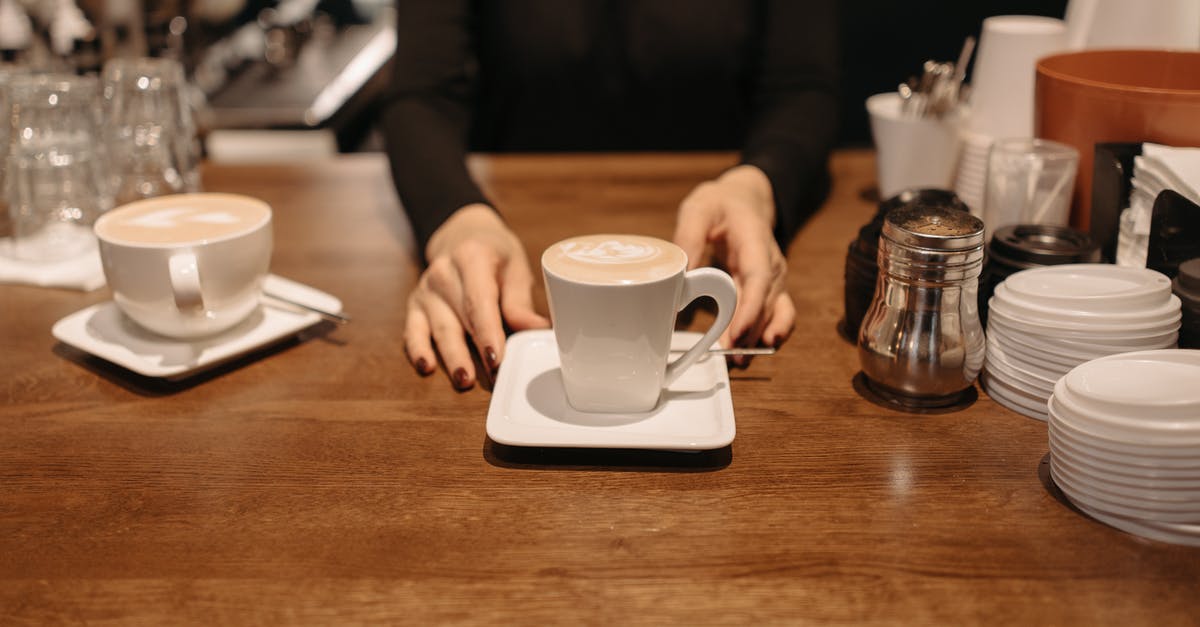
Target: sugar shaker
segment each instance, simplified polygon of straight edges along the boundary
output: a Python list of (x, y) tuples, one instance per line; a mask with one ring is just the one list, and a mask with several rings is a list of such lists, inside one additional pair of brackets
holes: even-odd
[(982, 268), (984, 223), (973, 215), (941, 206), (917, 203), (895, 209), (886, 215), (881, 233), (878, 257), (879, 273), (872, 301), (859, 332), (859, 357), (868, 387), (883, 397), (909, 407), (940, 407), (955, 404), (973, 384), (982, 366), (985, 353), (985, 338), (978, 314), (978, 280)]

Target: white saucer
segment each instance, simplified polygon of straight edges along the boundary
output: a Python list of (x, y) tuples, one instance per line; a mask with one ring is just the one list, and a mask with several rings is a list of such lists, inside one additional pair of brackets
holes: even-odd
[[(124, 316), (113, 301), (106, 301), (66, 316), (53, 325), (52, 333), (59, 341), (145, 376), (175, 380), (183, 379), (252, 351), (287, 338), (321, 321), (320, 316), (311, 312), (264, 305), (235, 327), (214, 336), (189, 341), (164, 337), (141, 328)], [(299, 283), (269, 274), (264, 281), (264, 290), (282, 297), (335, 313), (341, 313), (342, 303), (338, 298)]]
[[(735, 424), (727, 369), (724, 357), (717, 355), (704, 356), (665, 391), (658, 407), (650, 412), (634, 414), (598, 414), (578, 412), (567, 403), (562, 387), (560, 365), (553, 330), (515, 332), (507, 341), (506, 356), (496, 379), (486, 423), (487, 434), (495, 442), (506, 445), (530, 447), (615, 448), (697, 451), (721, 448), (731, 443), (735, 435)], [(673, 348), (686, 349), (701, 337), (697, 333), (677, 332), (673, 339)]]

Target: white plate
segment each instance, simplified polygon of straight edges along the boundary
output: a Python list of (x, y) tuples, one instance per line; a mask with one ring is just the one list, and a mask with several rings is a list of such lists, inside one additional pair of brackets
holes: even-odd
[(1126, 457), (1122, 459), (1137, 459), (1137, 464), (1118, 460), (1118, 455), (1105, 453), (1078, 443), (1064, 436), (1053, 409), (1049, 413), (1048, 432), (1050, 446), (1059, 450), (1073, 462), (1087, 469), (1090, 474), (1106, 476), (1115, 482), (1142, 486), (1157, 485), (1167, 489), (1200, 489), (1200, 462), (1193, 464), (1193, 468), (1178, 468), (1144, 465), (1151, 464), (1158, 460), (1149, 460)]
[(1007, 352), (1005, 348), (990, 339), (987, 344), (987, 348), (985, 364), (997, 365), (1004, 371), (1012, 378), (1023, 381), (1039, 391), (1044, 391), (1046, 396), (1053, 392), (1053, 387), (1056, 381), (1070, 369), (1065, 367), (1062, 373), (1057, 374), (1039, 365), (1025, 362), (1018, 357)]
[(1058, 360), (1059, 356), (1026, 349), (1021, 346), (994, 335), (987, 335), (987, 350), (989, 354), (995, 354), (1006, 363), (1037, 374), (1045, 379), (1056, 381), (1081, 362), (1077, 360), (1071, 360), (1066, 364)]
[(1044, 303), (1033, 298), (1020, 295), (1008, 288), (1004, 281), (996, 287), (993, 295), (994, 301), (1022, 318), (1036, 319), (1048, 322), (1063, 321), (1080, 324), (1108, 324), (1130, 326), (1144, 324), (1169, 318), (1181, 310), (1181, 300), (1171, 293), (1159, 304), (1133, 310), (1109, 311), (1095, 311), (1084, 308), (1078, 309), (1052, 303)]
[[(1055, 462), (1071, 473), (1086, 478), (1108, 493), (1141, 499), (1151, 503), (1159, 502), (1173, 506), (1189, 506), (1195, 509), (1200, 501), (1200, 485), (1180, 485), (1188, 481), (1178, 481), (1171, 483), (1161, 480), (1129, 477), (1087, 464), (1085, 460), (1078, 460), (1068, 446), (1064, 448), (1063, 443), (1051, 437), (1050, 442), (1050, 450)], [(1196, 475), (1195, 480), (1200, 480), (1200, 475)]]
[[(59, 341), (145, 376), (175, 380), (183, 379), (216, 366), (247, 353), (285, 339), (321, 321), (320, 315), (307, 311), (286, 309), (282, 306), (261, 306), (245, 320), (234, 327), (217, 335), (196, 340), (181, 340), (164, 337), (144, 329), (126, 318), (112, 301), (106, 301), (66, 316), (53, 325), (52, 333)], [(292, 300), (335, 313), (341, 313), (342, 303), (338, 298), (299, 283), (269, 274), (264, 281), (264, 290)]]
[(1046, 334), (1060, 334), (1066, 337), (1076, 337), (1095, 338), (1102, 341), (1107, 338), (1138, 341), (1167, 334), (1178, 330), (1181, 320), (1180, 300), (1172, 294), (1172, 306), (1166, 309), (1166, 313), (1155, 318), (1132, 322), (1102, 322), (1106, 317), (1078, 318), (1073, 319), (1068, 315), (1055, 318), (1031, 315), (1025, 312), (1015, 310), (996, 295), (989, 301), (988, 314), (989, 321), (994, 317), (1012, 326)]
[(1064, 492), (1065, 496), (1082, 512), (1100, 522), (1116, 529), (1149, 539), (1175, 544), (1200, 547), (1200, 525), (1194, 524), (1163, 523), (1134, 519), (1115, 515), (1098, 510), (1072, 498)]
[[(650, 412), (633, 414), (600, 414), (580, 412), (570, 407), (563, 392), (557, 348), (552, 330), (515, 332), (507, 341), (505, 358), (497, 376), (487, 418), (486, 428), (489, 438), (501, 444), (530, 447), (615, 448), (697, 451), (721, 448), (731, 443), (735, 435), (735, 422), (725, 358), (719, 355), (705, 355), (665, 391), (659, 406)], [(673, 348), (688, 348), (700, 338), (698, 333), (678, 332), (673, 339)]]
[(1179, 421), (1184, 428), (1200, 435), (1200, 350), (1171, 349), (1165, 350), (1131, 352), (1090, 361), (1072, 370), (1062, 381), (1073, 399), (1088, 410), (1125, 415), (1135, 415), (1158, 422)]
[(1109, 456), (1118, 461), (1139, 466), (1200, 469), (1200, 446), (1194, 445), (1163, 444), (1149, 441), (1143, 436), (1132, 436), (1097, 431), (1089, 421), (1079, 422), (1073, 417), (1067, 414), (1061, 399), (1052, 395), (1048, 402), (1049, 418), (1062, 437), (1099, 456)]
[(1126, 352), (1136, 350), (1146, 350), (1146, 346), (1160, 346), (1176, 338), (1181, 325), (1182, 314), (1177, 314), (1171, 319), (1142, 328), (1134, 329), (1105, 329), (1097, 327), (1073, 326), (1037, 322), (1013, 317), (1002, 310), (989, 306), (988, 321), (989, 326), (994, 323), (1013, 334), (1023, 334), (1029, 336), (1037, 336), (1055, 343), (1062, 343), (1077, 349), (1084, 349), (1093, 344), (1100, 344), (1104, 348), (1112, 348)]
[(1164, 449), (1171, 448), (1193, 448), (1200, 452), (1200, 425), (1195, 421), (1171, 420), (1158, 415), (1150, 406), (1128, 413), (1105, 412), (1094, 405), (1085, 405), (1064, 385), (1056, 385), (1053, 395), (1058, 413), (1065, 419), (1097, 437), (1101, 437)]
[(1004, 282), (1015, 295), (1031, 299), (1048, 306), (1057, 306), (1078, 310), (1101, 311), (1136, 311), (1162, 304), (1171, 292), (1170, 279), (1158, 272), (1142, 268), (1129, 268), (1106, 264), (1064, 264), (1029, 269), (1012, 274)]
[(1009, 329), (1000, 324), (995, 324), (989, 319), (986, 334), (987, 338), (1000, 342), (1005, 348), (1015, 348), (1034, 358), (1044, 359), (1048, 362), (1072, 368), (1083, 362), (1102, 356), (1111, 355), (1111, 351), (1097, 351), (1077, 350), (1069, 347), (1060, 342), (1040, 335), (1017, 332)]
[(994, 377), (984, 370), (981, 376), (981, 381), (985, 391), (992, 400), (1012, 411), (1028, 417), (1043, 421), (1048, 419), (1044, 403), (1039, 403), (1037, 399), (1022, 391), (1014, 388), (1009, 384)]
[(1078, 501), (1105, 512), (1118, 515), (1136, 518), (1147, 521), (1200, 524), (1200, 505), (1194, 503), (1178, 508), (1163, 506), (1157, 503), (1144, 503), (1137, 499), (1129, 499), (1105, 493), (1095, 485), (1072, 474), (1057, 463), (1052, 453), (1050, 458), (1051, 474), (1056, 484), (1074, 501)]

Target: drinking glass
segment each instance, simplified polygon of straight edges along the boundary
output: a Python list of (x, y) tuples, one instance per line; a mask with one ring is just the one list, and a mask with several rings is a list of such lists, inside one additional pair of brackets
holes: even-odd
[(112, 207), (112, 197), (108, 183), (107, 159), (99, 133), (98, 81), (93, 77), (52, 74), (31, 74), (12, 77), (8, 84), (10, 135), (5, 167), (5, 193), (12, 225), (13, 242), (12, 253), (19, 258), (37, 261), (50, 261), (70, 258), (94, 249), (95, 241), (90, 226), (100, 214)]
[(985, 241), (1000, 227), (1018, 224), (1032, 224), (1067, 225), (1079, 153), (1073, 147), (1054, 141), (1021, 137), (996, 140), (990, 149), (983, 215), (986, 230)]
[(182, 66), (176, 60), (164, 58), (116, 58), (105, 63), (102, 75), (108, 149), (113, 157), (113, 184), (117, 205), (144, 198), (199, 190), (199, 154), (195, 124), (187, 98), (187, 84)]

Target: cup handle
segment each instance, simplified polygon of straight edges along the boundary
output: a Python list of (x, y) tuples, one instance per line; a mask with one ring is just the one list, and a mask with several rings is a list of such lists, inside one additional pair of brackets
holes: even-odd
[(665, 375), (664, 388), (674, 382), (685, 370), (706, 353), (724, 331), (730, 322), (736, 305), (737, 293), (733, 280), (726, 272), (713, 268), (700, 268), (686, 273), (678, 307), (679, 311), (701, 296), (711, 296), (717, 303), (717, 315), (713, 324), (698, 342), (680, 357), (668, 365)]
[(205, 308), (200, 283), (200, 279), (197, 260), (194, 252), (189, 250), (175, 253), (168, 260), (169, 275), (176, 306), (180, 312), (185, 313), (203, 312)]

